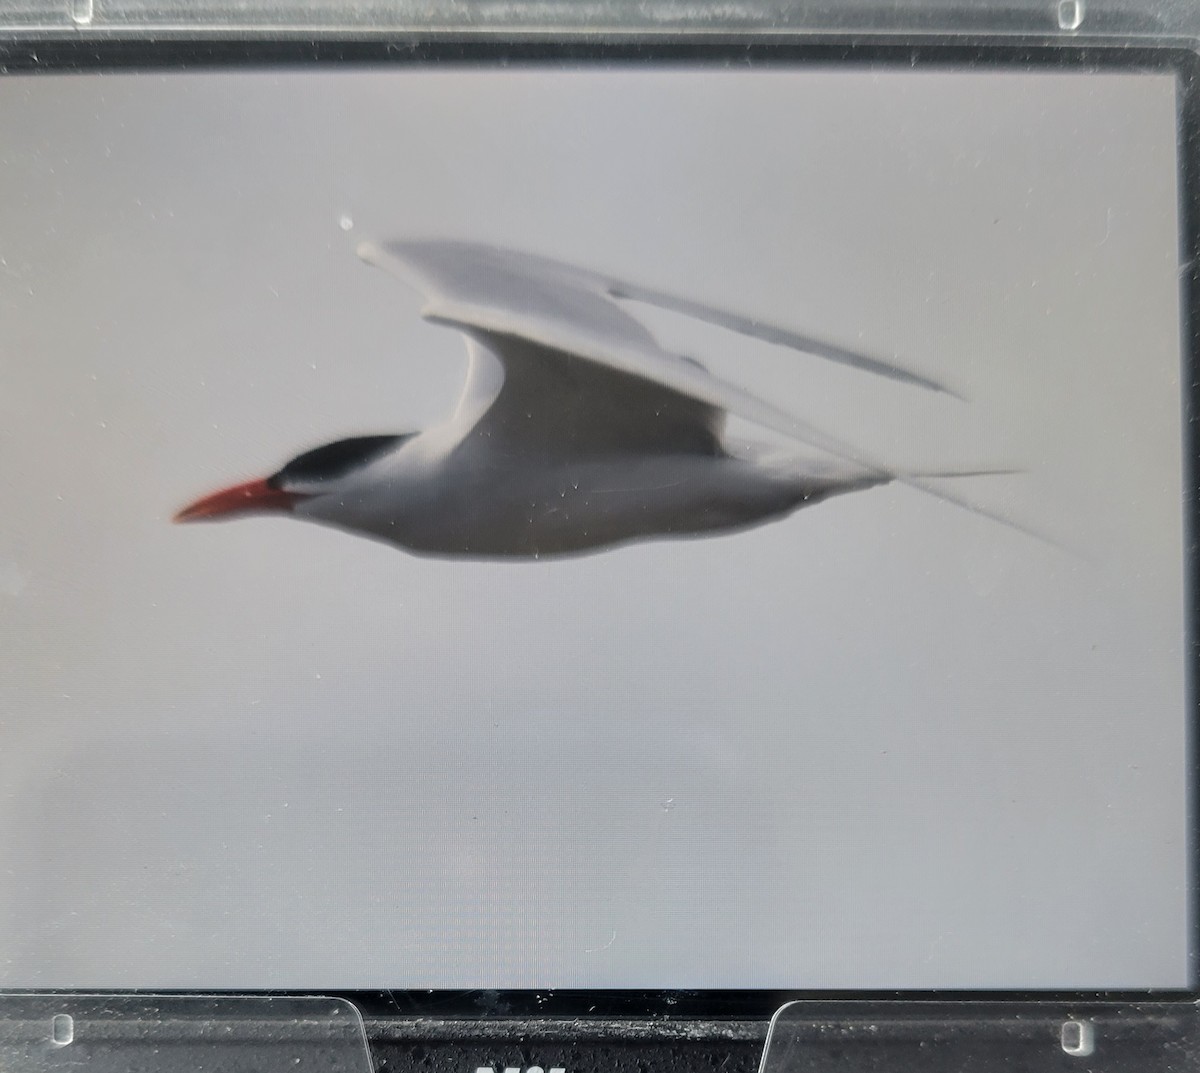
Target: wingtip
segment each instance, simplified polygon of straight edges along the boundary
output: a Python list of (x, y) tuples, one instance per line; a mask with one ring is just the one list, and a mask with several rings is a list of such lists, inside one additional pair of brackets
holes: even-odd
[(359, 259), (371, 265), (378, 266), (383, 258), (383, 250), (378, 244), (370, 240), (363, 240), (355, 248), (355, 252)]
[(972, 401), (968, 396), (961, 392), (940, 382), (930, 381), (926, 385), (936, 392), (944, 395), (960, 403), (968, 404)]

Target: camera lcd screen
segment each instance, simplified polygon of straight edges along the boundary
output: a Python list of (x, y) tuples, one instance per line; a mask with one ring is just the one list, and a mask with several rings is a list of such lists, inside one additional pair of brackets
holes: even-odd
[(0, 85), (0, 987), (431, 989), (1165, 989), (1189, 986), (1185, 404), (1177, 76), (1161, 69), (519, 64), (11, 74)]

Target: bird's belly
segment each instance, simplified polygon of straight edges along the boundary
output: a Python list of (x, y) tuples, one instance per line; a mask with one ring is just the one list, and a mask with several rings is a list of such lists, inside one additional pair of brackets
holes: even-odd
[(452, 556), (537, 558), (575, 554), (638, 539), (693, 535), (740, 528), (793, 509), (800, 500), (794, 482), (785, 482), (729, 457), (668, 456), (654, 459), (612, 458), (531, 472), (523, 467), (498, 467), (485, 474), (447, 475), (435, 502), (407, 517), (399, 532), (394, 526), (387, 536), (417, 552)]

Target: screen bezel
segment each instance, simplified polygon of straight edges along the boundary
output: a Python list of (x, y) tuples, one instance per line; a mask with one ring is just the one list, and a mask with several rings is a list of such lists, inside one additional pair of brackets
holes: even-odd
[(1200, 850), (1196, 784), (1200, 777), (1200, 754), (1195, 727), (1200, 648), (1197, 644), (1197, 543), (1200, 391), (1196, 357), (1200, 356), (1200, 54), (1183, 44), (1109, 41), (891, 37), (774, 35), (556, 36), (550, 33), (487, 39), (440, 34), (392, 34), (366, 38), (312, 37), (283, 31), (244, 38), (179, 34), (153, 39), (120, 35), (0, 36), (0, 75), (326, 67), (338, 66), (623, 67), (638, 65), (741, 68), (801, 66), (911, 68), (981, 68), (1167, 72), (1177, 75), (1180, 240), (1183, 380), (1182, 411), (1187, 621), (1188, 855), (1188, 987), (1176, 989), (1076, 990), (706, 990), (381, 990), (339, 991), (286, 989), (258, 994), (333, 994), (349, 999), (367, 1017), (495, 1018), (692, 1018), (706, 1020), (765, 1020), (785, 1003), (796, 999), (963, 1000), (1013, 1001), (1042, 1000), (1127, 1002), (1148, 998), (1200, 1001), (1200, 899), (1196, 881)]

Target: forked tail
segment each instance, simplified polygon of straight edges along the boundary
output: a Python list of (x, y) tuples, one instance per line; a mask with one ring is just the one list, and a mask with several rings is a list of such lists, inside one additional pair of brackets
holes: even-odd
[(1020, 468), (983, 468), (979, 469), (932, 471), (916, 470), (899, 472), (893, 475), (894, 480), (936, 480), (973, 477), (1022, 475), (1028, 471)]
[(1020, 475), (1028, 471), (1019, 468), (1003, 467), (965, 470), (892, 472), (893, 482), (912, 488), (932, 497), (999, 524), (1061, 551), (1070, 553), (1070, 549), (1047, 534), (971, 501), (932, 482), (957, 478)]

